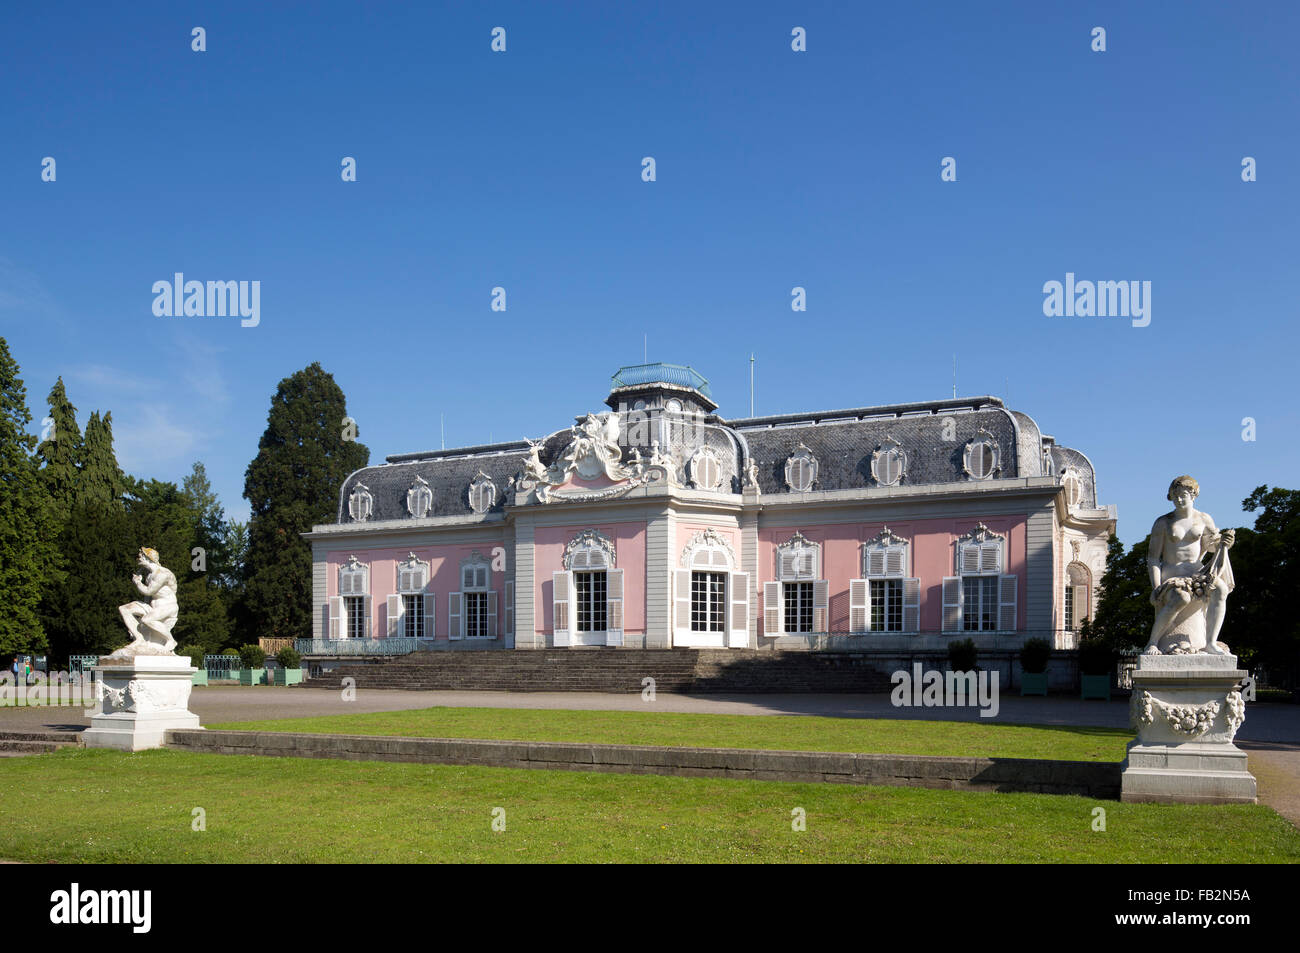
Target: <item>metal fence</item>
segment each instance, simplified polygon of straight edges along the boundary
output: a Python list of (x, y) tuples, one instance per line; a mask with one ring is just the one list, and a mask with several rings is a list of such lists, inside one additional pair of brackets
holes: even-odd
[(241, 660), (238, 656), (224, 655), (204, 655), (204, 668), (209, 679), (234, 679), (238, 677), (238, 672), (242, 666)]
[(394, 637), (381, 639), (345, 639), (333, 640), (311, 639), (298, 639), (295, 643), (296, 650), (303, 656), (377, 656), (404, 655), (433, 645), (431, 639), (400, 638)]
[(69, 657), (69, 670), (70, 674), (79, 675), (87, 671), (92, 667), (98, 664), (99, 656), (95, 655), (74, 655)]

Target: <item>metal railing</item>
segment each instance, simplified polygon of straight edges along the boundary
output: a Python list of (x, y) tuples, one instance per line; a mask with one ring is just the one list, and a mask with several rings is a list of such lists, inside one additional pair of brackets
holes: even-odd
[(336, 656), (378, 656), (403, 655), (431, 646), (433, 639), (402, 638), (393, 637), (380, 639), (344, 639), (334, 640), (312, 639), (295, 639), (295, 649), (303, 656), (315, 655)]
[(74, 655), (69, 658), (69, 673), (79, 675), (87, 671), (92, 667), (98, 664), (99, 656), (95, 655)]
[(204, 655), (204, 668), (209, 679), (234, 679), (238, 677), (238, 672), (242, 666), (241, 660), (238, 656), (224, 655)]

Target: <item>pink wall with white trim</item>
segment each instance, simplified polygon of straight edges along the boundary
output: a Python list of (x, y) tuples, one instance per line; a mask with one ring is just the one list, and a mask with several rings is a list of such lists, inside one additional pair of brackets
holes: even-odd
[(593, 529), (612, 539), (615, 549), (615, 568), (623, 570), (624, 590), (624, 635), (643, 635), (645, 631), (646, 607), (646, 525), (644, 521), (619, 523), (581, 524), (562, 527), (538, 527), (534, 539), (535, 590), (534, 597), (536, 633), (553, 631), (553, 573), (564, 569), (563, 560), (565, 548), (572, 539), (585, 530)]

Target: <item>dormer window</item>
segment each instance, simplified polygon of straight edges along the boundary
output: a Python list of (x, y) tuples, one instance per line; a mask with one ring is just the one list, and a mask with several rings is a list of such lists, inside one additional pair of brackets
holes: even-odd
[(797, 450), (787, 461), (785, 467), (785, 479), (788, 487), (795, 492), (809, 492), (816, 480), (818, 469), (818, 462), (810, 449), (801, 443)]
[(871, 461), (871, 472), (877, 483), (882, 486), (893, 486), (899, 484), (905, 474), (907, 463), (907, 455), (899, 442), (891, 438), (887, 438), (873, 454)]
[(715, 452), (710, 448), (700, 448), (690, 460), (690, 472), (691, 480), (698, 489), (714, 491), (718, 489), (722, 479), (721, 464)]
[(1083, 482), (1081, 476), (1074, 467), (1068, 467), (1062, 479), (1062, 485), (1064, 489), (1066, 505), (1070, 508), (1076, 507), (1082, 502)]
[(358, 483), (349, 496), (348, 505), (349, 514), (355, 522), (366, 522), (373, 513), (373, 497), (368, 488), (363, 484)]
[(417, 476), (407, 492), (406, 497), (406, 506), (411, 516), (415, 518), (422, 518), (427, 516), (432, 504), (432, 491), (427, 482), (421, 477)]
[(483, 514), (490, 510), (496, 501), (496, 488), (494, 482), (484, 473), (480, 471), (471, 484), (468, 490), (469, 505), (474, 513)]
[(974, 480), (987, 480), (992, 478), (1000, 467), (1000, 452), (997, 442), (989, 432), (981, 428), (976, 437), (967, 443), (963, 458), (964, 471)]

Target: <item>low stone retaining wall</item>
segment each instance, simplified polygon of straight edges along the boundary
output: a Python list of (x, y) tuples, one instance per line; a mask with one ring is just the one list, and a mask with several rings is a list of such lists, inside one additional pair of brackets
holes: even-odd
[(175, 730), (167, 733), (168, 748), (208, 753), (365, 760), (746, 779), (798, 782), (829, 782), (986, 791), (1068, 794), (1115, 800), (1120, 796), (1121, 764), (1113, 763), (739, 749), (481, 740), (214, 730)]

